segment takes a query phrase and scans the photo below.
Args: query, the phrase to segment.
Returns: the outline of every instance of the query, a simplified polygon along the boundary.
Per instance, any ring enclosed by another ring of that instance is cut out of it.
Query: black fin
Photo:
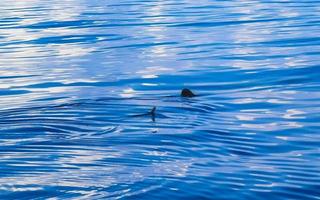
[[[184,88],[181,92],[181,96],[184,97],[195,97],[196,96],[190,89]]]
[[[150,112],[153,123],[155,120],[155,115],[156,107],[154,106]]]
[[[154,115],[156,110],[156,107],[155,106],[151,109],[150,114]]]

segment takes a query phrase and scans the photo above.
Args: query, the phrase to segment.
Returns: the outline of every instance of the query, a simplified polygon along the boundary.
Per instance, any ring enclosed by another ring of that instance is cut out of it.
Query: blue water
[[[83,0],[51,1],[29,0],[21,1],[1,0],[0,5],[0,199],[200,199],[320,199],[320,0],[280,0],[276,1],[218,0]],[[186,87],[198,94],[195,98],[183,98],[179,96],[180,90]],[[145,115],[153,106],[157,107],[155,118]]]

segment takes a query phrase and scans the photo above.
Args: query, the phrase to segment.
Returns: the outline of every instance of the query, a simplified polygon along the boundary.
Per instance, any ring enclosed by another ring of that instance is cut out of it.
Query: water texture
[[[45,1],[35,0],[21,1],[1,0],[0,5],[0,199],[258,199],[320,199],[320,6],[320,0],[280,0],[276,1],[258,0],[120,0],[87,0]],[[180,90],[185,87],[190,88],[198,95],[194,98],[183,98],[179,96]],[[146,115],[154,106],[158,107],[155,116]]]

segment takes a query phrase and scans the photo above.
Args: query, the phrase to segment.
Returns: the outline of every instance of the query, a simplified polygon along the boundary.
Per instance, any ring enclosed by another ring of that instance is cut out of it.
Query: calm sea
[[[320,0],[116,0],[14,0],[1,0],[0,5],[0,199],[6,200],[43,199],[184,199],[192,200],[211,199],[259,199],[281,200],[285,199],[320,200]],[[193,98],[181,98],[180,93],[182,88],[189,88],[198,95]],[[148,113],[154,106],[156,110],[154,118]]]

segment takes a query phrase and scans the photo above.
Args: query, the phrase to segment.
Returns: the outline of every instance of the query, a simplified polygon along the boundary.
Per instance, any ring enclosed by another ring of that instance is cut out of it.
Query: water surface
[[[320,1],[271,1],[165,0],[116,0],[20,1],[1,0],[0,7],[0,199],[161,199],[262,199],[320,199],[320,75],[319,71],[320,61]],[[198,96],[190,99],[179,97],[180,89],[190,87]],[[145,114],[154,106],[158,107],[155,119]]]

